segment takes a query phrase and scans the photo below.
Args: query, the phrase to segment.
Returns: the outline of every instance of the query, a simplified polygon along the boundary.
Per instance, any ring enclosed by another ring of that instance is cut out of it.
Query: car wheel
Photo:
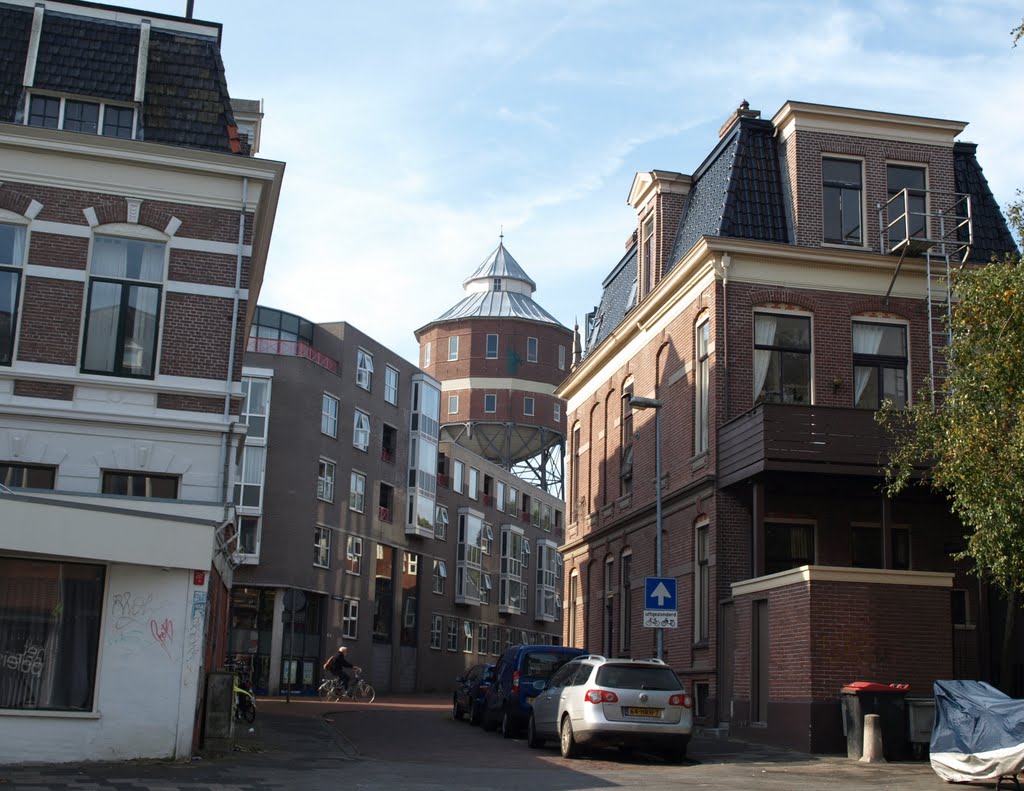
[[[532,711],[528,719],[527,731],[527,743],[530,748],[541,748],[544,744],[544,739],[537,735],[534,715]]]
[[[470,704],[469,719],[470,725],[477,726],[480,724],[481,718],[480,711],[477,703],[474,699]]]
[[[453,697],[453,704],[452,713],[453,719],[457,720],[461,720],[463,716],[463,713],[458,704],[457,699]]]
[[[507,710],[502,714],[501,725],[501,732],[503,737],[510,740],[514,735],[513,730],[514,730],[511,718]]]
[[[579,746],[575,739],[569,716],[565,715],[561,721],[560,730],[560,751],[563,758],[577,758],[580,752]]]

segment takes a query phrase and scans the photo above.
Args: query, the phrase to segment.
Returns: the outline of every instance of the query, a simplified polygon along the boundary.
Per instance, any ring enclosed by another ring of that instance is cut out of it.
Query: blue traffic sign
[[[677,591],[675,578],[654,577],[645,577],[645,593],[644,610],[673,611],[677,610],[677,600],[676,595]]]

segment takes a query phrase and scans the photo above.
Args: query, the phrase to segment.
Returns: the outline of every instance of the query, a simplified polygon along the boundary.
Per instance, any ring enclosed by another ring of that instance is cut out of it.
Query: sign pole
[[[655,411],[656,492],[656,577],[662,577],[662,490],[661,451],[661,410],[660,405]],[[656,628],[656,658],[660,660],[663,656],[663,627]]]
[[[290,695],[292,683],[291,674],[295,671],[294,660],[294,635],[295,609],[290,609],[290,629],[289,652],[289,672],[287,677],[286,698],[286,703],[290,703]],[[294,604],[294,600],[290,603]]]

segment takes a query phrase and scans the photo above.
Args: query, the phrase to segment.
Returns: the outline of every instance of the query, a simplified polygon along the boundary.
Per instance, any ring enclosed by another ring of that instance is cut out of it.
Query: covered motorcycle
[[[946,782],[966,782],[992,780],[1017,774],[1024,769],[1024,700],[1011,698],[985,682],[961,680],[957,681],[938,681],[934,682],[935,720],[930,743],[930,760],[934,771]]]

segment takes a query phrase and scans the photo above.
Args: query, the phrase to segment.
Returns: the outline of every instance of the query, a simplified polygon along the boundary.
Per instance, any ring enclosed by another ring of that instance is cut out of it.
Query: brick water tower
[[[555,388],[567,375],[571,362],[573,334],[532,298],[537,286],[505,248],[502,242],[463,283],[465,298],[415,333],[420,347],[420,366],[442,383],[441,439],[458,443],[481,456],[512,471],[531,484],[563,498],[565,435],[565,402],[554,395]]]

